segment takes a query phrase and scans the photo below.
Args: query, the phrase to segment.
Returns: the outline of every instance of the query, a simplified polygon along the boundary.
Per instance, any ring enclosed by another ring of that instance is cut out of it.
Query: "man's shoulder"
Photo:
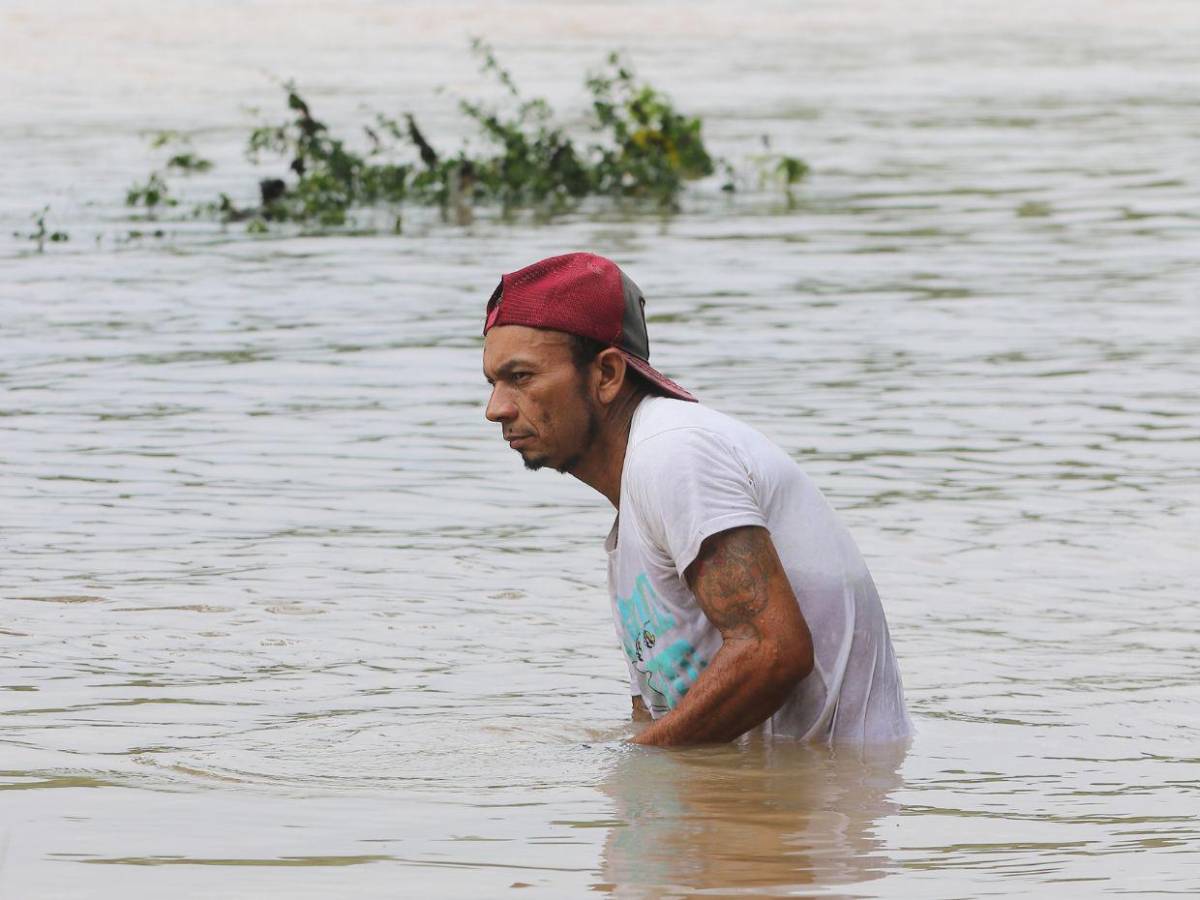
[[[659,397],[645,399],[635,413],[626,452],[626,470],[632,478],[672,481],[689,469],[731,465],[761,476],[786,477],[794,470],[799,471],[795,463],[781,447],[755,428],[731,416],[701,404]]]
[[[746,427],[729,416],[711,408],[697,403],[656,396],[644,399],[637,410],[631,427],[629,445],[631,451],[646,443],[661,444],[674,441],[687,442],[690,433],[706,432],[724,437],[728,439]]]
[[[754,452],[751,446],[755,436],[760,440],[766,440],[750,428],[725,414],[697,403],[654,397],[643,401],[632,424],[626,455],[627,479],[672,482],[691,471],[731,463],[745,468],[745,462]]]

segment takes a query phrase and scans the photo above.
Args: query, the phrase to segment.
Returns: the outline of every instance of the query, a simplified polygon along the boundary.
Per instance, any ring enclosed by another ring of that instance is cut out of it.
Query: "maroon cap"
[[[669,396],[696,403],[696,397],[649,365],[649,343],[644,314],[644,296],[635,283],[612,261],[590,253],[572,253],[544,259],[515,272],[504,275],[488,303],[484,334],[498,325],[518,325],[556,330],[596,340],[619,350],[634,371]]]

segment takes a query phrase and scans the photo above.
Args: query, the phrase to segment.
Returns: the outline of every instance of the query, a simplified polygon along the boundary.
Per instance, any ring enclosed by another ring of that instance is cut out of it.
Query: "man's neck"
[[[619,510],[622,473],[633,416],[638,406],[647,397],[631,395],[616,401],[606,413],[595,441],[584,457],[569,473],[605,496],[613,506]]]

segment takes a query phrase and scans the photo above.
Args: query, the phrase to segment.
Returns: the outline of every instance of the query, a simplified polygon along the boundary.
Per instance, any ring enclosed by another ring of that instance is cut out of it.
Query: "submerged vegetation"
[[[13,232],[14,237],[23,238],[35,242],[37,253],[43,253],[46,243],[63,243],[69,240],[68,232],[47,228],[46,221],[50,211],[50,206],[45,206],[41,210],[34,212],[31,216],[35,226],[33,230],[27,233]]]
[[[258,182],[257,203],[242,206],[226,193],[193,208],[195,217],[245,223],[249,232],[267,231],[272,223],[288,222],[323,228],[346,226],[359,209],[387,213],[394,231],[400,232],[405,204],[434,207],[457,222],[469,222],[476,207],[491,206],[506,212],[527,208],[547,215],[570,209],[587,197],[600,196],[674,211],[688,182],[723,172],[725,192],[736,190],[737,174],[730,163],[713,157],[703,141],[701,119],[681,113],[664,93],[638,80],[628,63],[614,52],[602,70],[589,74],[584,82],[590,98],[589,136],[585,139],[569,134],[544,99],[524,99],[512,77],[487,45],[477,39],[472,45],[484,72],[498,80],[506,99],[498,109],[478,101],[460,100],[459,109],[479,129],[483,148],[472,153],[466,141],[452,152],[434,146],[410,113],[394,118],[380,114],[362,128],[362,138],[354,147],[319,120],[293,83],[285,84],[289,117],[282,123],[257,127],[251,132],[245,153],[255,165],[274,160],[281,168]],[[179,204],[166,178],[209,171],[212,163],[193,154],[180,134],[160,133],[152,146],[176,151],[167,161],[127,191],[126,204],[144,210],[147,219]],[[770,153],[758,159],[759,168],[781,184],[791,202],[791,189],[809,170],[803,160]]]
[[[152,149],[170,148],[173,152],[165,162],[162,169],[150,172],[145,182],[132,185],[126,192],[126,206],[144,208],[147,218],[154,218],[159,210],[178,206],[178,200],[172,195],[165,174],[190,174],[207,172],[213,168],[212,162],[195,155],[189,148],[190,140],[185,136],[173,131],[163,131],[155,135],[151,142]]]

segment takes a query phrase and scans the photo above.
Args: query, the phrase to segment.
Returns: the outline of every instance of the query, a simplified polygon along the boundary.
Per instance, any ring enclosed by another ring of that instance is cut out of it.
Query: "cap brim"
[[[691,402],[698,402],[696,397],[676,383],[652,367],[649,363],[627,351],[617,348],[621,352],[629,366],[642,377],[658,388],[668,396],[678,399]]]

